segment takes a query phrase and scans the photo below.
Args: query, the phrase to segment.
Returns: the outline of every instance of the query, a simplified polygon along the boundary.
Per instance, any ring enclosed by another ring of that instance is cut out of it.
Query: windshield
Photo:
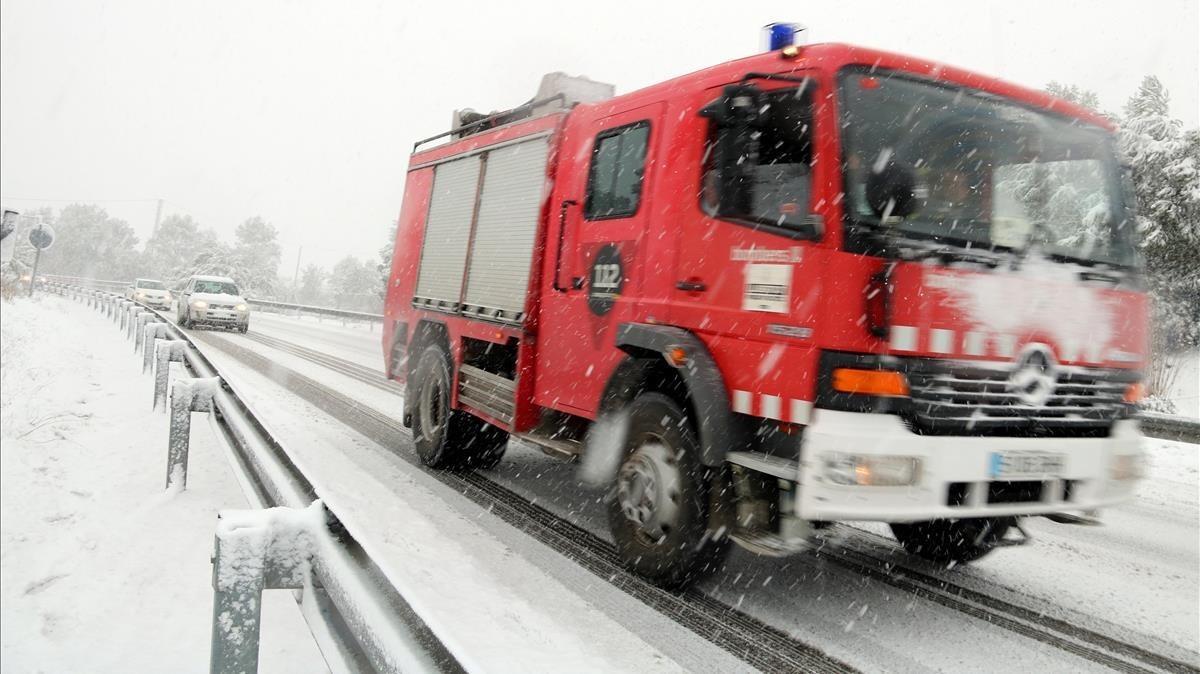
[[[892,163],[913,178],[915,203],[907,216],[886,218],[902,235],[974,247],[1021,249],[1034,246],[1048,253],[1075,259],[1126,265],[1134,264],[1133,220],[1125,211],[1120,170],[1110,137],[1099,129],[1046,113],[1036,112],[987,94],[916,81],[879,72],[846,71],[840,80],[843,108],[845,192],[850,223],[878,228],[883,222],[871,206],[867,187],[872,172]]]
[[[239,295],[239,291],[233,283],[221,281],[201,280],[197,280],[193,292],[198,293],[216,294]]]
[[[142,289],[150,289],[161,290],[166,288],[162,282],[153,280],[138,280],[136,283],[136,287]]]

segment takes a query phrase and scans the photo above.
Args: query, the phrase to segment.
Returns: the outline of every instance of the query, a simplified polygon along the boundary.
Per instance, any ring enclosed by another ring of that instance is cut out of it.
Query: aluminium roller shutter
[[[465,304],[472,310],[501,311],[507,319],[517,318],[524,310],[527,288],[541,209],[547,184],[546,167],[548,152],[548,138],[541,137],[488,152],[472,253],[470,257]]]
[[[460,301],[464,270],[481,164],[480,156],[472,156],[436,165],[424,240],[422,246],[420,265],[415,297],[457,307]]]

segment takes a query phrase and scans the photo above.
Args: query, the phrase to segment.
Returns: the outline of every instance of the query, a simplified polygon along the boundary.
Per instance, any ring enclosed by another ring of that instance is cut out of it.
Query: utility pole
[[[293,294],[292,299],[293,303],[297,303],[298,293],[298,275],[303,247],[300,245],[298,250],[293,280]]]
[[[159,226],[164,203],[164,200],[161,198],[157,200],[157,207],[153,230],[152,231],[152,237],[155,235]]]

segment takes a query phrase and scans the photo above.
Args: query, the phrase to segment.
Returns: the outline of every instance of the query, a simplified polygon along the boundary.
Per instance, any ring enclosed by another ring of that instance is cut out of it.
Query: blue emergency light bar
[[[796,44],[798,34],[806,28],[802,25],[797,23],[784,22],[770,23],[763,27],[764,42],[767,51],[775,51]]]

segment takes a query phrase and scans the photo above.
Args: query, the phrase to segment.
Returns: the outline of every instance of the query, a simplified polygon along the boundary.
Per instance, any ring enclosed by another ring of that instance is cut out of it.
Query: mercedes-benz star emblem
[[[1008,382],[1008,389],[1016,394],[1021,403],[1032,406],[1043,406],[1054,393],[1057,383],[1057,368],[1055,359],[1051,350],[1046,344],[1034,343],[1025,347],[1020,354]]]

